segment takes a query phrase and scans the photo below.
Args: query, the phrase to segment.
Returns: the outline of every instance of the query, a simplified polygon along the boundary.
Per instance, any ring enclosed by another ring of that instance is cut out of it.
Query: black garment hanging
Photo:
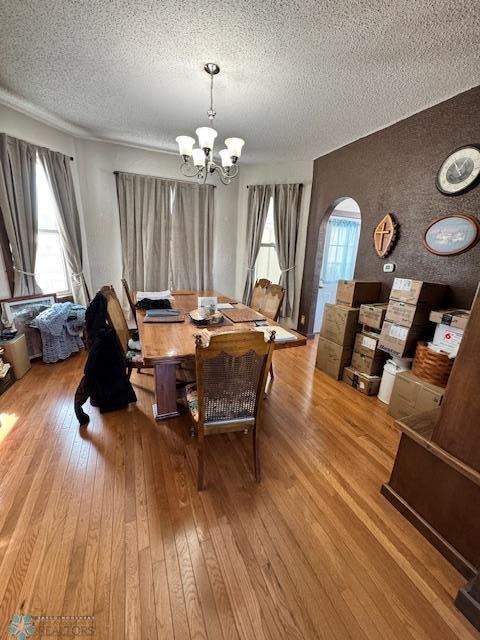
[[[92,406],[98,407],[101,413],[125,408],[129,403],[136,402],[137,398],[133,388],[127,376],[125,357],[121,350],[117,335],[114,329],[109,326],[107,320],[107,300],[103,294],[99,292],[92,301],[86,311],[86,326],[87,346],[89,352],[82,379],[75,394],[75,413],[82,426],[88,424],[90,417],[83,411],[82,406],[90,396]]]

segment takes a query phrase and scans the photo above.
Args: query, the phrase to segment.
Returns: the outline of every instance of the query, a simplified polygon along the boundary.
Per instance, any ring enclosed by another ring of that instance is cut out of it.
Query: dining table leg
[[[153,406],[154,416],[155,420],[163,420],[178,416],[180,415],[177,405],[176,396],[176,373],[177,363],[173,362],[163,362],[155,365],[155,398],[156,402]]]

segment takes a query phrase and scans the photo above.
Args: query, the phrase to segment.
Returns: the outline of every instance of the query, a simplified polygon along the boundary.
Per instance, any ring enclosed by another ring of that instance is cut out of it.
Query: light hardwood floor
[[[455,639],[478,640],[480,636],[453,607],[453,598],[464,580],[379,493],[381,483],[388,478],[399,437],[383,405],[314,370],[314,343],[306,347],[279,352],[274,355],[276,379],[266,404],[261,443],[263,482],[257,486],[252,479],[250,442],[241,434],[213,438],[207,442],[206,491],[199,495],[195,487],[195,442],[190,438],[187,417],[156,424],[151,417],[152,379],[150,373],[132,375],[139,401],[127,411],[101,415],[87,407],[92,419],[86,437],[80,437],[71,400],[85,360],[83,354],[56,365],[38,364],[0,399],[3,426],[0,430],[0,638],[8,638],[6,628],[11,615],[20,611],[34,615],[95,615],[96,639],[211,638],[365,640]]]

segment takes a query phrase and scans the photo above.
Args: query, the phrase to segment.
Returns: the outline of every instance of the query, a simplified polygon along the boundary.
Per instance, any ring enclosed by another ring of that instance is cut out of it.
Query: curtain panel
[[[69,157],[54,151],[39,148],[38,153],[54,195],[58,210],[57,220],[64,253],[70,273],[72,290],[74,301],[80,304],[87,305],[89,301],[89,296],[85,281],[83,270],[83,252],[80,222],[70,165],[71,161]]]
[[[243,303],[248,305],[251,299],[254,283],[254,272],[256,262],[260,248],[262,236],[268,212],[268,209],[273,189],[272,185],[250,185],[248,189],[247,216],[247,229],[246,233],[247,245],[247,273],[243,296]]]
[[[214,186],[206,184],[201,185],[193,183],[181,182],[176,182],[174,188],[172,214],[171,264],[173,285],[175,289],[200,290],[213,289],[213,240],[214,218]]]
[[[279,284],[284,288],[285,292],[280,314],[283,318],[292,317],[296,292],[295,285],[296,250],[301,206],[303,186],[300,182],[296,184],[278,184],[274,185],[273,201],[274,223],[275,241],[281,274]]]
[[[120,223],[122,254],[122,274],[133,290],[155,291],[169,289],[171,222],[171,210],[174,181],[150,176],[118,172],[116,178]]]
[[[14,272],[14,284],[13,295],[18,296],[35,294],[40,292],[34,273],[37,248],[38,218],[36,192],[36,157],[37,147],[21,140],[6,135],[3,132],[0,136],[0,210],[4,229],[7,237],[11,256],[6,254],[6,261],[11,261]]]
[[[324,254],[322,270],[322,279],[325,284],[334,283],[341,279],[350,279],[353,277],[361,226],[360,220],[331,216],[328,222],[325,243],[326,250]]]

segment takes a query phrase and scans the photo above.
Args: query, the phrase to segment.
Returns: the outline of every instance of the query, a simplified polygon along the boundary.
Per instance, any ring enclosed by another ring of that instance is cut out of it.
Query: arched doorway
[[[320,241],[323,242],[323,247],[319,247],[323,255],[317,298],[314,327],[315,334],[320,331],[324,308],[324,304],[335,301],[337,281],[341,279],[351,279],[354,273],[361,227],[361,215],[359,205],[352,197],[342,197],[335,202],[326,222],[326,227]]]

